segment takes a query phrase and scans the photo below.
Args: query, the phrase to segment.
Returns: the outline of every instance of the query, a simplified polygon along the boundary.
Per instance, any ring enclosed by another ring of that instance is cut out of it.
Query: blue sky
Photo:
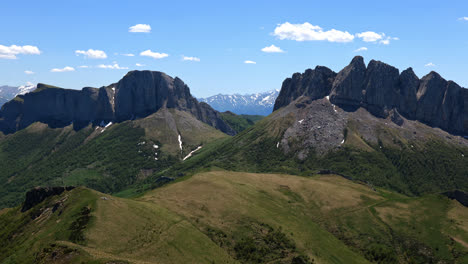
[[[3,1],[0,10],[3,22],[0,26],[0,85],[22,85],[28,82],[41,82],[68,88],[80,89],[86,86],[100,87],[118,81],[128,70],[159,70],[173,76],[178,76],[186,82],[195,96],[203,97],[220,93],[251,93],[280,88],[283,80],[293,74],[321,64],[337,71],[346,66],[355,55],[362,55],[367,63],[373,58],[393,65],[402,70],[411,66],[420,78],[432,70],[468,88],[468,1],[252,1],[109,1],[105,0],[83,1]],[[150,25],[150,32],[129,32],[131,27],[139,24]],[[199,58],[199,61],[183,60],[183,56]],[[263,52],[264,47],[271,47],[265,51],[281,50],[283,52]],[[66,67],[73,71],[53,72]],[[135,54],[131,58],[120,54]],[[153,57],[139,55],[144,54],[153,54]],[[368,50],[355,51],[364,47]]]

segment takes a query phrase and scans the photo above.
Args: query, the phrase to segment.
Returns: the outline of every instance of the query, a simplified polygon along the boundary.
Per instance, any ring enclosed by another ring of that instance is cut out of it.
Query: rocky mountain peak
[[[0,130],[6,133],[11,133],[28,126],[34,122],[42,122],[55,127],[62,127],[73,123],[76,128],[80,128],[90,123],[98,124],[104,122],[120,122],[145,117],[163,108],[173,108],[191,113],[198,119],[230,135],[236,134],[220,117],[219,113],[206,104],[201,104],[192,96],[188,87],[180,78],[173,78],[161,72],[153,71],[130,71],[118,82],[105,87],[97,88],[86,87],[81,90],[64,89],[44,84],[39,84],[34,92],[25,94],[5,104],[0,112]]]
[[[362,56],[355,56],[350,64],[336,74],[327,73],[324,69],[321,75],[317,73],[322,66],[317,66],[314,71],[308,70],[302,74],[296,74],[284,81],[280,94],[275,105],[275,110],[287,105],[301,96],[306,96],[314,100],[329,96],[330,102],[348,111],[354,111],[361,107],[366,109],[375,116],[385,118],[396,111],[408,119],[417,120],[434,127],[438,127],[449,132],[457,134],[468,134],[468,90],[463,88],[451,81],[447,81],[434,71],[419,79],[411,67],[400,73],[398,69],[381,61],[371,60],[366,68]],[[319,79],[323,81],[315,81]]]
[[[363,88],[364,80],[366,76],[366,66],[362,57],[360,56],[355,56],[349,65],[339,72],[333,82],[332,90],[330,94],[330,101],[336,104],[347,106],[353,108],[357,107],[361,104],[363,97]]]

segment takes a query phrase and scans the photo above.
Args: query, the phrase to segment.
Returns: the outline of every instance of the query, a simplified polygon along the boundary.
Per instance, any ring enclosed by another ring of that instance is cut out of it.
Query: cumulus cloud
[[[201,60],[197,57],[193,57],[183,56],[182,60],[187,61],[193,61],[198,62]]]
[[[379,34],[375,32],[369,31],[365,31],[367,32],[364,32],[356,34],[357,37],[362,39],[365,42],[375,42],[384,38],[385,34]]]
[[[17,59],[17,55],[21,54],[28,55],[37,55],[41,54],[41,51],[35,46],[28,45],[22,46],[13,45],[9,46],[0,45],[0,59]]]
[[[425,67],[435,67],[436,65],[434,63],[430,62],[426,64],[425,63]]]
[[[256,62],[255,61],[247,60],[243,62],[246,64],[256,64]]]
[[[138,67],[142,67],[146,66],[146,65],[138,63],[134,64]]]
[[[88,58],[95,59],[105,59],[107,58],[107,54],[104,51],[100,50],[88,49],[87,51],[81,50],[76,50],[75,53],[77,56],[81,54]]]
[[[122,67],[117,64],[117,63],[113,63],[115,64],[109,65],[101,64],[97,66],[97,68],[106,69],[119,69],[117,70],[124,69],[128,69],[128,67]]]
[[[63,68],[56,68],[49,70],[52,72],[71,72],[76,70],[73,67],[67,66]]]
[[[388,45],[390,44],[390,40],[399,40],[399,38],[395,37],[386,36],[385,33],[378,33],[370,31],[365,31],[367,32],[364,32],[356,34],[357,37],[362,39],[365,42],[371,42],[375,43],[377,42],[384,45]]]
[[[272,46],[268,46],[261,49],[261,51],[268,53],[280,53],[284,52],[281,48],[274,45],[270,45]]]
[[[379,41],[380,44],[389,45],[390,43],[390,39],[386,39]]]
[[[366,47],[363,47],[359,48],[353,51],[356,52],[366,51],[369,49]]]
[[[121,55],[129,57],[131,57],[135,56],[135,55],[131,53],[126,53],[128,54],[121,54]]]
[[[150,33],[151,31],[151,26],[147,24],[138,24],[133,26],[132,25],[129,29],[129,32],[140,33]]]
[[[272,34],[282,40],[286,39],[290,40],[301,41],[318,41],[341,42],[349,42],[353,41],[354,37],[353,35],[346,31],[341,31],[333,29],[325,31],[319,26],[313,25],[307,22],[302,24],[292,24],[288,22],[281,24],[279,23]]]
[[[30,75],[36,73],[34,72],[29,70],[25,70],[24,73]]]
[[[82,66],[78,66],[78,68],[90,68],[90,66],[84,65],[80,65]]]
[[[462,21],[468,21],[468,17],[461,17],[457,20]]]
[[[144,56],[151,57],[155,59],[160,59],[168,57],[169,55],[165,53],[162,53],[154,52],[150,50],[147,50],[142,52],[141,51],[140,56]]]

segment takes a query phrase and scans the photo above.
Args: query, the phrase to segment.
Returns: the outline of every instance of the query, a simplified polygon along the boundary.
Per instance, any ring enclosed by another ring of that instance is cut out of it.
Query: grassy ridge
[[[57,256],[56,261],[71,258],[68,263],[92,262],[105,263],[112,259],[116,263],[295,263],[466,263],[468,259],[468,209],[456,202],[437,195],[427,195],[420,197],[410,197],[380,189],[374,190],[365,185],[355,183],[338,176],[330,175],[303,177],[287,175],[246,173],[223,171],[213,171],[195,175],[187,180],[177,182],[154,190],[137,199],[122,199],[80,188],[49,199],[25,213],[20,213],[19,208],[0,211],[0,245],[3,249],[0,254],[0,263],[53,262],[50,257],[53,251]],[[84,208],[88,208],[90,219],[84,229],[76,228]],[[43,208],[52,208],[58,201],[64,202],[54,213]],[[37,215],[35,220],[30,219],[33,214]]]

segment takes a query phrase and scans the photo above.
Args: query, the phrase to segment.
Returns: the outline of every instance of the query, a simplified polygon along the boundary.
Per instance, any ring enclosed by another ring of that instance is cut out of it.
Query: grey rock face
[[[117,121],[128,120],[143,117],[155,112],[162,107],[175,108],[192,113],[198,119],[230,135],[234,135],[235,131],[230,128],[220,117],[219,113],[213,109],[206,103],[199,103],[190,93],[188,86],[180,79],[176,77],[175,79],[161,72],[147,71],[131,71],[121,80],[115,85],[115,117]]]
[[[416,115],[416,119],[427,123],[432,126],[438,126],[441,121],[441,107],[447,84],[447,81],[443,79],[440,75],[435,72],[432,72],[422,78],[417,94],[418,103],[417,108]]]
[[[292,78],[288,78],[284,81],[279,95],[275,103],[274,110],[276,110],[288,104],[301,96],[308,96],[314,100],[317,99],[322,98],[330,93],[333,81],[336,75],[336,73],[326,67],[318,66],[314,70],[310,69],[306,70],[303,74],[295,73]]]
[[[303,80],[313,77],[316,71],[309,70],[302,74],[297,73],[284,81],[282,89],[275,105],[275,110],[287,105],[300,96],[307,96],[314,100],[329,94],[330,102],[348,111],[353,111],[362,106],[375,116],[386,118],[390,113],[393,121],[400,123],[399,114],[409,119],[417,120],[434,127],[438,127],[451,133],[468,135],[468,90],[460,87],[454,82],[444,80],[437,72],[432,72],[420,79],[416,76],[410,67],[400,74],[396,68],[379,61],[372,60],[366,68],[362,57],[358,56],[334,77],[330,73],[324,82],[307,82]],[[329,87],[330,81],[332,84],[331,91]],[[315,85],[307,85],[311,83]]]
[[[399,95],[399,101],[398,106],[399,112],[410,119],[415,119],[415,115],[417,107],[417,92],[419,87],[420,81],[418,77],[415,74],[412,68],[408,68],[400,74],[399,79],[399,88],[400,86]]]
[[[164,107],[169,108],[174,108],[192,113],[196,118],[230,135],[236,134],[220,117],[219,113],[206,104],[200,104],[195,98],[191,96],[189,88],[178,78],[173,78],[161,72],[143,71],[131,71],[117,83],[99,89],[86,87],[80,91],[65,89],[38,84],[38,88],[34,92],[21,95],[4,105],[0,112],[0,130],[6,133],[11,133],[28,126],[34,122],[38,121],[54,127],[62,127],[73,123],[75,128],[81,128],[91,123],[97,124],[110,121],[119,122],[147,116]]]
[[[399,70],[387,64],[378,61],[372,60],[369,64],[366,71],[366,75],[363,88],[365,92],[364,102],[366,103],[367,110],[376,116],[384,117],[388,116],[388,110],[393,108],[398,104],[399,76]]]
[[[441,115],[440,127],[445,130],[449,130],[454,131],[459,133],[463,132],[464,106],[464,101],[461,87],[453,81],[449,81],[446,89],[444,97],[442,102],[441,111],[442,117]]]
[[[462,89],[462,96],[464,103],[463,120],[463,131],[466,133],[464,134],[468,134],[468,89]]]
[[[363,87],[366,71],[366,67],[362,57],[358,56],[351,61],[351,63],[338,73],[333,83],[332,90],[330,94],[330,101],[335,104],[342,106],[358,107],[361,105],[363,98]]]

